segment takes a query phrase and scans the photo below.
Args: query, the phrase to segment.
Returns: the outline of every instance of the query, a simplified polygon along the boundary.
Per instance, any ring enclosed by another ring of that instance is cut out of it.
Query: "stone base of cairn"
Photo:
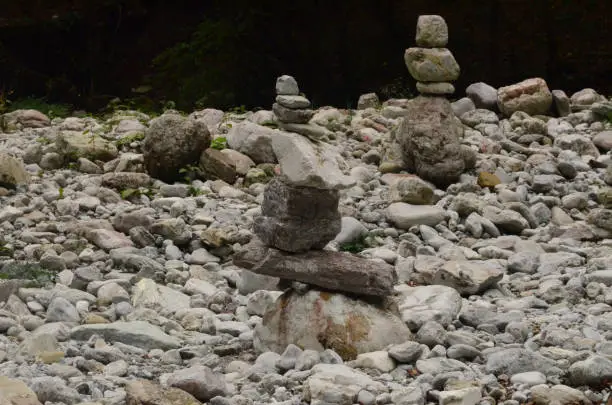
[[[452,82],[459,78],[460,68],[451,51],[446,48],[448,41],[448,27],[443,18],[436,15],[425,15],[418,18],[416,37],[417,46],[406,50],[404,57],[409,73],[417,82],[417,89],[421,95],[406,104],[406,114],[397,132],[395,140],[402,159],[403,168],[436,185],[443,188],[457,181],[462,173],[475,164],[475,155],[472,150],[460,144],[464,129],[455,117],[448,96],[454,93]]]

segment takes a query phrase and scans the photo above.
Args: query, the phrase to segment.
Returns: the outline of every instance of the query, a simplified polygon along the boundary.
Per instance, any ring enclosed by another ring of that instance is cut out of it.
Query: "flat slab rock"
[[[87,340],[93,336],[97,335],[108,341],[120,342],[126,344],[142,348],[146,350],[159,349],[165,350],[176,349],[180,347],[181,343],[178,339],[167,334],[158,327],[143,321],[124,322],[121,321],[108,324],[92,324],[77,326],[71,330],[71,338],[77,340]]]
[[[261,241],[255,240],[246,245],[243,250],[234,255],[233,264],[259,274],[287,279],[309,284],[331,290],[371,296],[379,296],[384,297],[392,294],[397,278],[394,267],[388,264],[359,257],[349,253],[326,251],[311,251],[303,253],[289,253],[263,245]]]

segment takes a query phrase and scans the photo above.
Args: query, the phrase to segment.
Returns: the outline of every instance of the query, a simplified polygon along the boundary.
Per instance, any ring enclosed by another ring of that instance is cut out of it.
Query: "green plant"
[[[51,140],[48,138],[44,136],[41,136],[36,139],[37,142],[43,145],[46,145],[51,143]]]
[[[120,195],[122,199],[127,200],[144,195],[152,199],[153,197],[153,191],[150,189],[140,187],[142,188],[127,188],[120,191]]]
[[[213,139],[210,147],[214,149],[221,150],[226,149],[227,147],[227,141],[226,137],[218,137],[214,139]]]
[[[29,97],[10,102],[9,100],[7,111],[12,111],[24,109],[31,109],[36,110],[45,114],[50,118],[64,118],[70,116],[72,110],[72,106],[67,104],[49,103],[43,98],[39,98]]]
[[[188,165],[178,170],[179,174],[183,174],[185,182],[189,184],[197,177],[200,171],[199,167],[194,165]]]
[[[143,132],[137,132],[119,139],[115,142],[117,147],[121,147],[129,145],[134,142],[144,140],[145,136]]]
[[[0,245],[0,257],[12,257],[14,252],[13,253],[13,249],[4,245]]]
[[[196,197],[202,195],[203,193],[203,191],[201,189],[197,188],[192,185],[191,184],[188,188],[188,195],[192,197]]]
[[[358,253],[368,248],[366,241],[367,234],[363,234],[351,242],[344,243],[339,246],[339,251],[354,253]]]
[[[59,187],[58,191],[59,191],[58,199],[63,199],[64,197],[64,189],[63,187]]]
[[[37,263],[19,262],[12,262],[4,265],[0,271],[0,279],[4,280],[17,279],[27,280],[30,282],[25,286],[32,287],[41,287],[55,280],[55,273],[48,270],[44,269]]]

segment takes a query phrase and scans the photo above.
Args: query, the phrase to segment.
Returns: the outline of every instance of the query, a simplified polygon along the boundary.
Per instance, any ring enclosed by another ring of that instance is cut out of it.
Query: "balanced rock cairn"
[[[314,116],[314,112],[311,108],[311,103],[306,97],[300,94],[298,83],[292,76],[284,75],[277,78],[276,87],[276,100],[272,107],[272,110],[277,118],[280,129],[302,135],[314,141],[329,139],[332,134],[329,130],[321,126],[313,124],[309,122]]]
[[[279,131],[275,136],[274,151],[279,160],[281,175],[270,181],[265,188],[260,217],[255,217],[253,228],[256,237],[233,257],[233,264],[257,274],[278,277],[284,285],[289,287],[266,314],[261,325],[255,331],[257,349],[262,350],[282,351],[290,344],[297,344],[309,349],[322,350],[329,348],[341,348],[350,358],[360,352],[382,349],[386,344],[405,341],[411,334],[395,313],[378,316],[390,325],[376,325],[390,330],[382,341],[372,343],[367,340],[368,331],[358,334],[363,341],[351,341],[355,325],[345,322],[342,327],[347,331],[325,338],[331,318],[339,316],[333,312],[331,298],[339,293],[352,295],[350,299],[338,296],[337,300],[352,299],[357,303],[346,306],[354,311],[366,313],[373,311],[385,312],[382,306],[375,306],[370,302],[381,303],[392,294],[397,278],[394,267],[384,262],[365,259],[349,253],[322,250],[341,231],[341,216],[338,210],[340,190],[354,186],[354,180],[342,172],[339,162],[339,152],[331,145],[321,142],[313,142],[298,133]],[[308,114],[286,107],[301,97],[290,93],[297,93],[296,82],[288,76],[282,76],[277,83],[277,102],[274,107],[280,118],[302,117]],[[312,300],[318,303],[319,311],[312,312]],[[287,324],[299,319],[300,325]],[[331,312],[321,309],[327,305]],[[308,314],[309,319],[303,319],[304,313]],[[339,340],[338,336],[347,336]]]
[[[303,124],[308,123],[314,114],[313,110],[309,108],[311,104],[309,100],[304,96],[300,95],[297,81],[292,76],[284,75],[277,79],[276,86],[276,101],[273,105],[272,110],[282,124]]]
[[[448,28],[446,22],[441,16],[433,15],[423,15],[418,17],[416,35],[416,43],[418,47],[413,47],[406,50],[404,57],[410,74],[417,82],[417,89],[421,94],[442,95],[449,95],[454,93],[455,89],[451,82],[458,79],[460,72],[460,68],[451,51],[446,48],[448,41]]]
[[[448,28],[443,18],[435,15],[427,15],[418,17],[416,39],[418,47],[406,49],[405,62],[410,73],[417,82],[417,89],[422,94],[407,103],[405,116],[394,136],[401,152],[403,168],[440,187],[445,187],[457,181],[463,171],[475,165],[476,153],[462,144],[463,127],[454,114],[451,104],[446,96],[454,92],[454,86],[450,83],[458,78],[460,71],[459,65],[449,50],[445,47],[448,41]]]

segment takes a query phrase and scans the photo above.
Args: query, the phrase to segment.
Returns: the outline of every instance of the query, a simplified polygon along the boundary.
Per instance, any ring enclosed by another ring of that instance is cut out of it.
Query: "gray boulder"
[[[189,165],[197,166],[203,151],[210,146],[211,137],[206,124],[202,121],[184,117],[176,113],[167,113],[152,120],[146,134],[142,147],[143,151],[144,165],[149,175],[166,182],[173,182],[182,179],[184,175],[179,170]]]
[[[440,187],[445,187],[457,181],[462,172],[467,168],[468,157],[466,151],[460,144],[460,139],[463,133],[463,128],[456,118],[449,101],[440,97],[424,97],[420,96],[407,103],[406,115],[399,127],[396,136],[397,140],[402,147],[404,160],[408,170],[413,171],[421,178],[431,182]]]

